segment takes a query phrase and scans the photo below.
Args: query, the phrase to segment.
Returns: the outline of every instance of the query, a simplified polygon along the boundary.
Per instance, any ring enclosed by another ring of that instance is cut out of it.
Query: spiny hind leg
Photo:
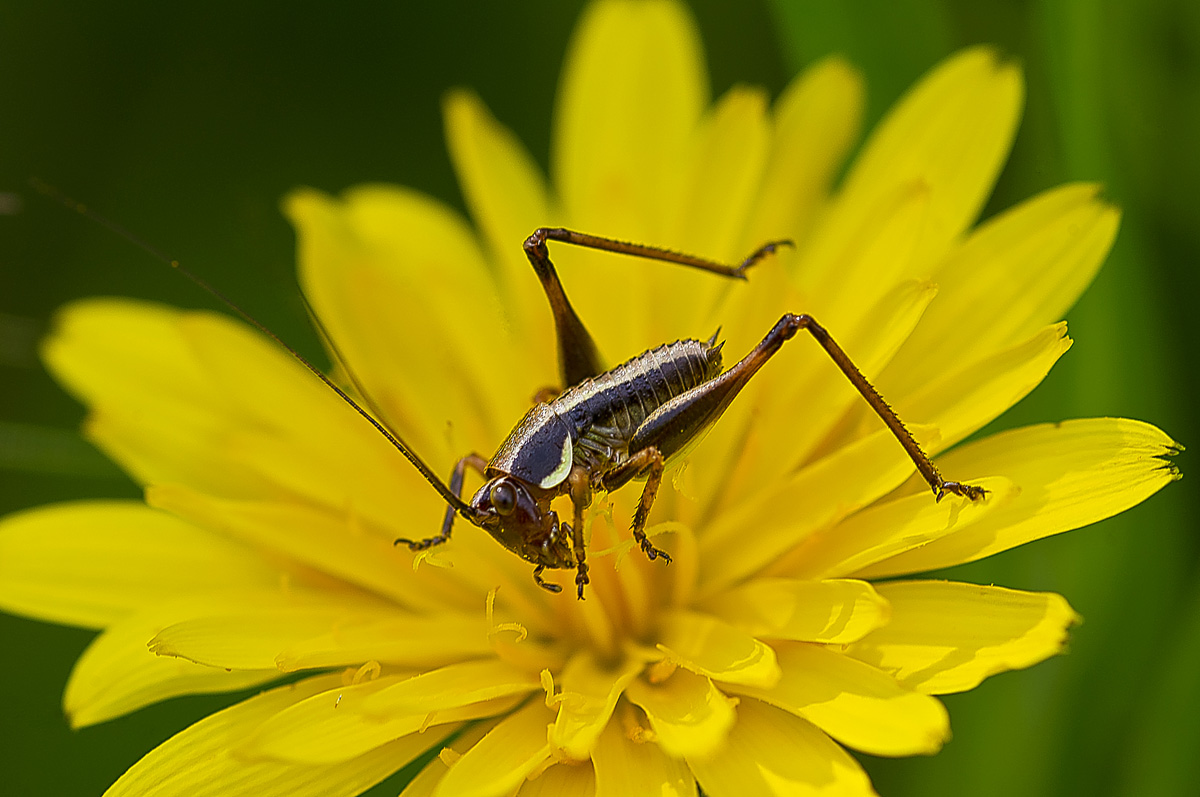
[[[939,501],[949,492],[976,501],[985,497],[986,491],[982,488],[944,479],[931,459],[923,450],[895,412],[824,328],[811,315],[786,313],[757,347],[720,377],[727,380],[739,390],[754,373],[789,340],[801,330],[809,332],[902,446]],[[639,443],[640,430],[633,443]]]
[[[754,375],[791,339],[801,330],[807,330],[897,439],[939,500],[948,492],[974,501],[984,498],[986,493],[981,487],[945,480],[897,415],[824,328],[809,315],[788,313],[783,316],[752,351],[720,375],[687,391],[651,413],[636,430],[629,445],[632,450],[655,448],[666,458],[673,455],[715,421]]]
[[[736,267],[707,259],[658,247],[622,241],[562,228],[543,227],[534,231],[523,244],[524,250],[540,281],[551,308],[555,322],[558,347],[560,375],[563,389],[576,385],[588,378],[597,376],[605,370],[596,344],[568,300],[549,255],[547,243],[552,241],[587,248],[677,264],[736,279],[745,279],[745,271],[782,246],[793,246],[790,240],[772,241],[760,247]]]
[[[774,336],[779,337],[779,343],[775,345],[775,349],[799,330],[806,329],[822,347],[843,374],[853,385],[875,413],[884,423],[904,449],[934,493],[936,501],[940,501],[946,493],[952,493],[975,501],[983,499],[987,493],[983,488],[944,479],[930,457],[925,453],[896,413],[823,327],[807,314],[792,314],[788,313],[780,320],[764,342],[765,345]]]
[[[394,540],[394,545],[406,544],[411,551],[422,551],[447,542],[450,538],[453,522],[456,512],[453,506],[447,505],[441,531],[437,536],[416,540],[401,538]],[[458,460],[452,473],[449,482],[450,489],[455,496],[461,498],[466,467],[470,467],[483,477],[487,464],[487,460],[477,453],[471,453]]]
[[[767,256],[773,254],[781,247],[793,247],[795,243],[788,238],[769,242],[761,246],[747,257],[735,270],[737,276],[744,276],[744,272],[751,267]]]

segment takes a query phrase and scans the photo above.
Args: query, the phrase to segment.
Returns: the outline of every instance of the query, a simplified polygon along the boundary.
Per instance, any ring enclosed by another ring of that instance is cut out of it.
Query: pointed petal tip
[[[317,209],[327,206],[333,200],[328,194],[315,188],[300,186],[287,191],[280,201],[280,209],[284,216],[294,225],[298,225],[300,221],[308,217]]]
[[[1015,69],[1020,70],[1020,59],[1014,54],[1004,52],[999,46],[988,43],[981,43],[963,48],[945,59],[943,65],[947,67],[954,65],[964,69],[980,72],[988,72],[997,73]]]
[[[67,694],[64,693],[62,704],[62,710],[69,727],[73,731],[77,731],[85,727],[89,723],[83,722],[75,707],[69,704]]]
[[[146,647],[152,654],[162,657],[178,657],[178,652],[172,648],[169,644],[161,640],[160,636],[156,635],[146,643]]]
[[[491,113],[484,101],[473,88],[462,86],[454,86],[445,91],[441,101],[444,128],[451,153],[455,151],[454,136],[477,135],[473,131],[482,126],[486,126],[492,119]]]
[[[1169,442],[1165,445],[1163,453],[1157,456],[1162,457],[1173,457],[1182,453],[1187,449],[1184,445],[1169,438]]]
[[[982,87],[997,93],[995,97],[1005,96],[1015,116],[1019,117],[1025,94],[1025,85],[1023,69],[1019,60],[1004,53],[995,45],[981,44],[962,49],[945,59],[916,84],[914,91],[927,90],[936,85],[943,89],[953,85]]]
[[[445,91],[442,97],[442,109],[447,115],[479,107],[483,102],[475,90],[466,86],[453,86]]]
[[[865,79],[860,69],[851,61],[843,55],[834,53],[823,58],[810,67],[809,71],[814,73],[819,72],[850,82],[865,85]]]

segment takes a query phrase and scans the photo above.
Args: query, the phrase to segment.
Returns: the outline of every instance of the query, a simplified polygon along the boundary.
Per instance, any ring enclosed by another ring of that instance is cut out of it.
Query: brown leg
[[[801,329],[806,329],[821,345],[834,362],[888,427],[908,454],[939,500],[948,492],[978,500],[986,493],[981,488],[945,480],[892,409],[823,328],[809,315],[786,314],[751,352],[719,376],[696,387],[656,410],[639,426],[630,442],[630,450],[657,449],[664,458],[672,456],[720,417],[730,403],[760,368],[789,340]],[[633,474],[622,468],[605,475],[605,486],[612,490],[621,485],[620,477],[631,478]]]
[[[944,480],[934,463],[924,452],[892,408],[868,381],[826,331],[811,316],[787,314],[776,328],[784,325],[788,331],[784,339],[790,338],[798,329],[806,329],[817,341],[899,441],[931,488],[939,502],[947,492],[964,496],[973,501],[983,498],[986,492],[980,487]]]
[[[541,575],[547,567],[544,565],[537,565],[533,572],[533,579],[538,586],[552,593],[557,593],[561,592],[562,587],[556,583],[544,581]]]
[[[456,511],[454,506],[447,505],[442,527],[441,533],[436,536],[417,541],[404,538],[399,538],[394,541],[394,545],[406,544],[413,551],[425,550],[431,547],[444,543],[449,540]],[[473,453],[465,456],[457,462],[450,479],[449,486],[453,494],[461,498],[465,469],[469,466],[482,476],[487,466],[487,460],[477,453]]]
[[[662,480],[664,469],[664,458],[658,449],[652,446],[638,451],[621,466],[605,476],[604,483],[618,486],[638,476],[647,475],[647,482],[636,509],[631,527],[632,535],[648,558],[654,560],[661,557],[668,564],[673,560],[666,552],[656,548],[651,544],[644,530],[653,504]]]
[[[688,266],[731,278],[745,279],[745,271],[781,246],[792,246],[792,241],[783,240],[766,243],[737,266],[730,266],[706,259],[651,246],[620,241],[561,228],[540,228],[532,233],[524,243],[524,250],[536,273],[548,298],[555,321],[558,343],[560,373],[564,389],[578,384],[588,378],[596,376],[605,370],[596,345],[567,299],[549,255],[546,243],[550,241]]]
[[[584,535],[584,510],[591,504],[592,492],[589,473],[585,468],[575,465],[568,476],[571,500],[573,505],[572,540],[572,548],[576,563],[576,573],[577,596],[579,600],[584,600],[584,588],[589,582]]]

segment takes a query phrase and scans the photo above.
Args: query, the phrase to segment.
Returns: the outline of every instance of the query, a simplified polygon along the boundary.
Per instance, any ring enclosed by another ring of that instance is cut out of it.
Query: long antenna
[[[407,444],[400,435],[380,422],[327,376],[281,338],[222,293],[163,252],[99,213],[67,196],[56,188],[37,178],[30,178],[30,185],[37,192],[56,201],[68,209],[100,224],[179,273],[220,301],[248,323],[275,342],[333,391],[392,444],[421,474],[455,510],[470,520],[475,514],[471,507],[452,491]],[[317,320],[317,328],[328,341],[323,325]],[[305,298],[305,304],[314,320],[315,315]],[[357,385],[357,380],[351,376],[352,381]]]

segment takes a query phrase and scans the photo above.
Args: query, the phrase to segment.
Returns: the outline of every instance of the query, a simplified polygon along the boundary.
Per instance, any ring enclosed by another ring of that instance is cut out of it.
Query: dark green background
[[[39,369],[33,349],[55,308],[71,298],[98,294],[142,296],[184,306],[212,306],[195,288],[97,226],[27,193],[26,178],[37,175],[107,213],[200,272],[305,352],[317,350],[292,284],[293,238],[277,209],[279,197],[298,184],[334,191],[368,180],[409,184],[457,206],[462,204],[443,145],[439,100],[452,85],[471,85],[545,166],[556,79],[579,2],[388,4],[372,2],[308,8],[246,2],[90,4],[81,1],[0,5],[0,191],[16,195],[21,211],[0,218],[0,512],[82,496],[136,496],[134,487],[74,435],[82,411]],[[1126,212],[1117,244],[1098,280],[1068,317],[1076,345],[1036,393],[998,422],[998,426],[1090,415],[1124,415],[1154,421],[1183,443],[1200,444],[1194,416],[1200,286],[1200,4],[1188,0],[984,2],[926,0],[726,3],[693,2],[706,47],[715,94],[744,81],[778,91],[798,68],[829,52],[843,52],[867,74],[871,122],[924,70],[967,43],[995,42],[1025,66],[1029,94],[1022,132],[987,213],[1070,179],[1100,180]],[[955,738],[938,757],[892,761],[862,757],[882,794],[1194,794],[1200,779],[1200,621],[1196,476],[1186,453],[1178,461],[1192,476],[1114,521],[1005,554],[955,573],[980,582],[1063,592],[1087,621],[1073,633],[1070,653],[1029,671],[995,677],[973,692],[948,698]],[[58,703],[70,666],[92,634],[0,615],[0,794],[98,794],[146,750],[230,697],[179,699],[79,733],[67,730]],[[397,793],[395,778],[376,793]]]

